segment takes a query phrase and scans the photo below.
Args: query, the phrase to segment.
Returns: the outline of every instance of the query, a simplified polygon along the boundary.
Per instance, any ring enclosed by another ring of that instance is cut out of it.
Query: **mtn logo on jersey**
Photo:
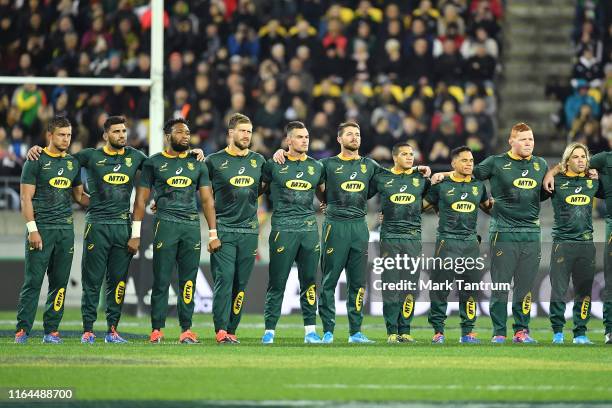
[[[577,206],[581,206],[590,204],[591,200],[589,196],[582,194],[574,194],[569,196],[564,200],[568,203],[568,204]]]
[[[54,177],[49,180],[49,184],[53,187],[61,189],[65,189],[70,187],[71,185],[71,180],[67,178],[63,177]]]
[[[473,212],[476,208],[476,204],[466,201],[457,201],[452,204],[451,207],[454,211],[465,213]]]
[[[129,176],[119,173],[110,173],[103,176],[103,179],[106,183],[116,185],[124,184],[128,182],[129,180]]]
[[[167,184],[172,187],[183,188],[190,186],[192,184],[192,180],[190,178],[183,176],[174,176],[167,179]],[[182,172],[182,168],[177,169],[177,174],[180,174]]]
[[[365,186],[364,182],[351,180],[349,181],[343,182],[340,187],[344,190],[348,192],[359,192],[363,190],[364,190]]]
[[[303,180],[288,180],[285,185],[288,188],[293,190],[304,191],[309,190],[312,188],[312,184],[310,182]]]
[[[399,204],[403,205],[408,204],[415,202],[416,198],[414,195],[407,193],[397,193],[397,194],[390,195],[389,200],[395,204]]]
[[[521,189],[532,189],[536,187],[537,185],[537,181],[533,179],[525,177],[524,176],[527,175],[528,170],[524,170],[523,173],[523,177],[515,179],[513,182],[513,185]]]
[[[254,183],[254,179],[252,177],[248,176],[244,176],[240,175],[241,176],[235,176],[229,179],[230,184],[236,187],[246,187],[250,186]]]

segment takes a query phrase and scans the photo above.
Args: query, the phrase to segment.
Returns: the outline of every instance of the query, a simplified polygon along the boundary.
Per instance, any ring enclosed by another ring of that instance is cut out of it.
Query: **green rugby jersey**
[[[555,187],[551,198],[554,211],[554,220],[552,236],[554,242],[567,241],[591,241],[593,237],[592,212],[593,204],[593,199],[599,188],[599,181],[591,179],[583,173],[577,174],[568,171],[564,174],[558,174],[555,178]]]
[[[206,161],[214,194],[217,223],[217,229],[221,231],[258,234],[258,228],[259,224],[257,216],[259,186],[262,175],[262,168],[265,162],[264,156],[250,150],[245,156],[239,156],[232,154],[227,148],[207,156]]]
[[[484,160],[474,168],[474,175],[478,180],[490,180],[491,194],[495,201],[491,214],[490,232],[523,232],[540,233],[540,228],[539,212],[541,199],[545,197],[542,193],[542,181],[548,169],[546,161],[534,155],[525,160],[515,156],[510,152],[502,154],[491,156]]]
[[[433,185],[429,190],[425,198],[427,202],[437,207],[439,212],[439,221],[437,233],[439,239],[452,239],[469,240],[478,238],[476,232],[478,211],[480,203],[484,202],[488,199],[486,188],[483,182],[474,178],[469,176],[462,178],[451,175],[440,183]]]
[[[592,156],[589,163],[589,167],[598,171],[599,175],[599,180],[606,206],[606,212],[605,219],[608,230],[612,230],[612,152],[602,152]],[[555,183],[555,189],[557,188]]]
[[[56,154],[49,152],[45,147],[38,161],[25,161],[21,176],[21,184],[35,185],[36,189],[32,200],[35,220],[39,228],[56,229],[73,229],[72,200],[72,187],[81,185],[80,166],[75,158],[67,154]]]
[[[283,165],[275,163],[271,158],[264,165],[262,171],[262,180],[270,185],[270,197],[273,207],[271,224],[274,231],[318,231],[313,203],[317,186],[323,183],[322,176],[323,167],[320,162],[306,155],[303,159],[288,159]]]
[[[334,220],[354,220],[365,217],[367,210],[367,201],[370,196],[369,194],[370,182],[377,173],[384,170],[372,159],[365,157],[359,157],[355,159],[346,159],[340,155],[320,160],[324,169],[323,174],[325,185],[325,197],[327,205],[326,216]]]
[[[210,185],[208,172],[205,165],[194,157],[185,152],[175,156],[163,152],[154,155],[144,161],[139,186],[151,189],[157,206],[156,216],[163,220],[186,224],[199,225],[199,216],[197,208],[196,195],[199,188]]]
[[[411,170],[404,172],[397,172],[394,168],[389,171],[382,171],[376,174],[372,180],[370,196],[379,193],[381,202],[381,210],[384,216],[381,228],[381,238],[396,238],[420,240],[421,236],[421,213],[423,196],[428,190],[430,183],[421,173]]]
[[[131,198],[136,172],[141,169],[144,162],[147,158],[145,154],[131,147],[126,147],[117,152],[113,152],[103,147],[98,149],[88,148],[82,150],[74,155],[82,167],[86,168],[88,192],[90,196],[90,204],[86,213],[86,218],[89,223],[112,224],[124,224],[129,223]]]

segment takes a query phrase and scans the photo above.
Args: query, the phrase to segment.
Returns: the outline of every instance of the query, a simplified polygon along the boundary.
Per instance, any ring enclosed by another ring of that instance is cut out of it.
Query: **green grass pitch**
[[[274,346],[262,346],[263,318],[259,315],[244,315],[238,334],[242,344],[218,346],[214,343],[211,316],[199,314],[194,318],[194,329],[204,343],[197,345],[181,345],[177,343],[179,332],[175,318],[168,318],[165,345],[147,344],[149,325],[147,318],[124,317],[120,329],[131,341],[125,345],[103,344],[103,332],[97,332],[96,345],[80,345],[80,315],[78,310],[67,310],[61,327],[65,343],[61,345],[41,345],[41,311],[37,314],[36,331],[27,346],[13,344],[14,312],[0,312],[0,388],[5,395],[8,388],[73,388],[77,401],[103,400],[161,400],[174,401],[199,400],[260,400],[413,401],[521,401],[534,402],[567,401],[612,401],[612,346],[604,346],[601,321],[593,320],[589,334],[596,344],[592,346],[552,345],[548,322],[545,318],[534,319],[532,333],[540,343],[536,345],[488,345],[491,328],[488,317],[482,317],[477,324],[484,345],[458,345],[458,316],[448,319],[446,345],[430,345],[431,331],[424,317],[415,318],[412,334],[419,340],[415,345],[386,345],[383,318],[366,316],[363,332],[378,342],[372,345],[347,345],[347,317],[339,316],[334,345],[304,345],[301,318],[295,315],[281,317]],[[572,336],[566,329],[566,342]],[[0,401],[8,402],[3,394]]]

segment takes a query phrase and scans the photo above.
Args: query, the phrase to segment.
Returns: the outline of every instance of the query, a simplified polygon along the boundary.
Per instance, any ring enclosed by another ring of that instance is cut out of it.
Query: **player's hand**
[[[598,173],[599,172],[595,169],[589,169],[587,174],[591,179],[596,180],[599,178]]]
[[[380,213],[379,214],[379,222],[382,223],[384,219],[384,216],[382,212]]]
[[[155,214],[157,210],[156,202],[153,200],[150,205],[150,209],[153,215],[154,214]]]
[[[548,193],[552,193],[554,190],[554,176],[549,172],[548,171],[544,178],[542,183],[544,190],[548,192]]]
[[[42,252],[43,246],[42,237],[38,231],[29,232],[28,239],[30,247],[31,248],[35,250],[41,250]]]
[[[493,197],[492,197],[490,198],[489,199],[489,209],[492,209],[495,203],[495,201]]]
[[[208,242],[208,252],[210,253],[214,253],[218,251],[221,247],[221,241],[217,238],[216,238]]]
[[[443,181],[445,177],[445,174],[443,173],[435,173],[431,178],[431,184],[433,185],[439,183]]]
[[[128,241],[127,246],[128,252],[129,252],[134,255],[138,252],[140,244],[140,238],[130,238]]]
[[[285,156],[287,153],[286,151],[282,149],[279,149],[274,153],[273,158],[274,162],[280,164],[284,164],[285,162]]]
[[[190,150],[192,151],[190,152],[195,155],[198,162],[201,162],[205,160],[205,155],[202,149],[198,148]]]
[[[431,168],[428,166],[424,166],[420,165],[422,166],[417,166],[417,171],[421,173],[426,178],[431,176]]]
[[[320,205],[320,211],[324,214],[326,214],[327,204],[325,202],[321,202]]]
[[[35,161],[38,160],[43,150],[40,146],[35,145],[30,148],[27,153],[27,159],[31,161]]]

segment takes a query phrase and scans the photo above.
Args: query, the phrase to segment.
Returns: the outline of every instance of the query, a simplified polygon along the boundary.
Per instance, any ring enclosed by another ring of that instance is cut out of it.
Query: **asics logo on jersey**
[[[183,169],[184,168],[180,167],[176,170],[176,173],[174,174],[178,175],[182,173]]]
[[[115,170],[115,172],[119,170],[121,168],[121,164],[117,164],[113,169],[114,172]]]
[[[580,192],[582,189],[581,185],[580,187],[579,187],[575,189],[575,193],[580,193]]]
[[[240,173],[240,175],[244,173],[245,169],[245,167],[241,167],[238,172],[239,175]]]
[[[404,192],[407,188],[407,185],[403,185],[400,189],[400,192]]]
[[[301,172],[299,172],[296,174],[296,178],[298,178],[298,179],[302,177],[303,177],[303,172],[299,171]]]
[[[58,170],[58,176],[61,176],[63,174],[64,170],[65,169],[61,168]]]
[[[350,180],[354,180],[356,178],[357,174],[357,172],[353,172],[350,176]]]
[[[461,196],[461,200],[463,200],[467,198],[468,194],[469,193],[463,193]]]
[[[523,177],[524,177],[528,174],[529,170],[525,169],[527,170],[523,170],[521,174],[522,176]]]

